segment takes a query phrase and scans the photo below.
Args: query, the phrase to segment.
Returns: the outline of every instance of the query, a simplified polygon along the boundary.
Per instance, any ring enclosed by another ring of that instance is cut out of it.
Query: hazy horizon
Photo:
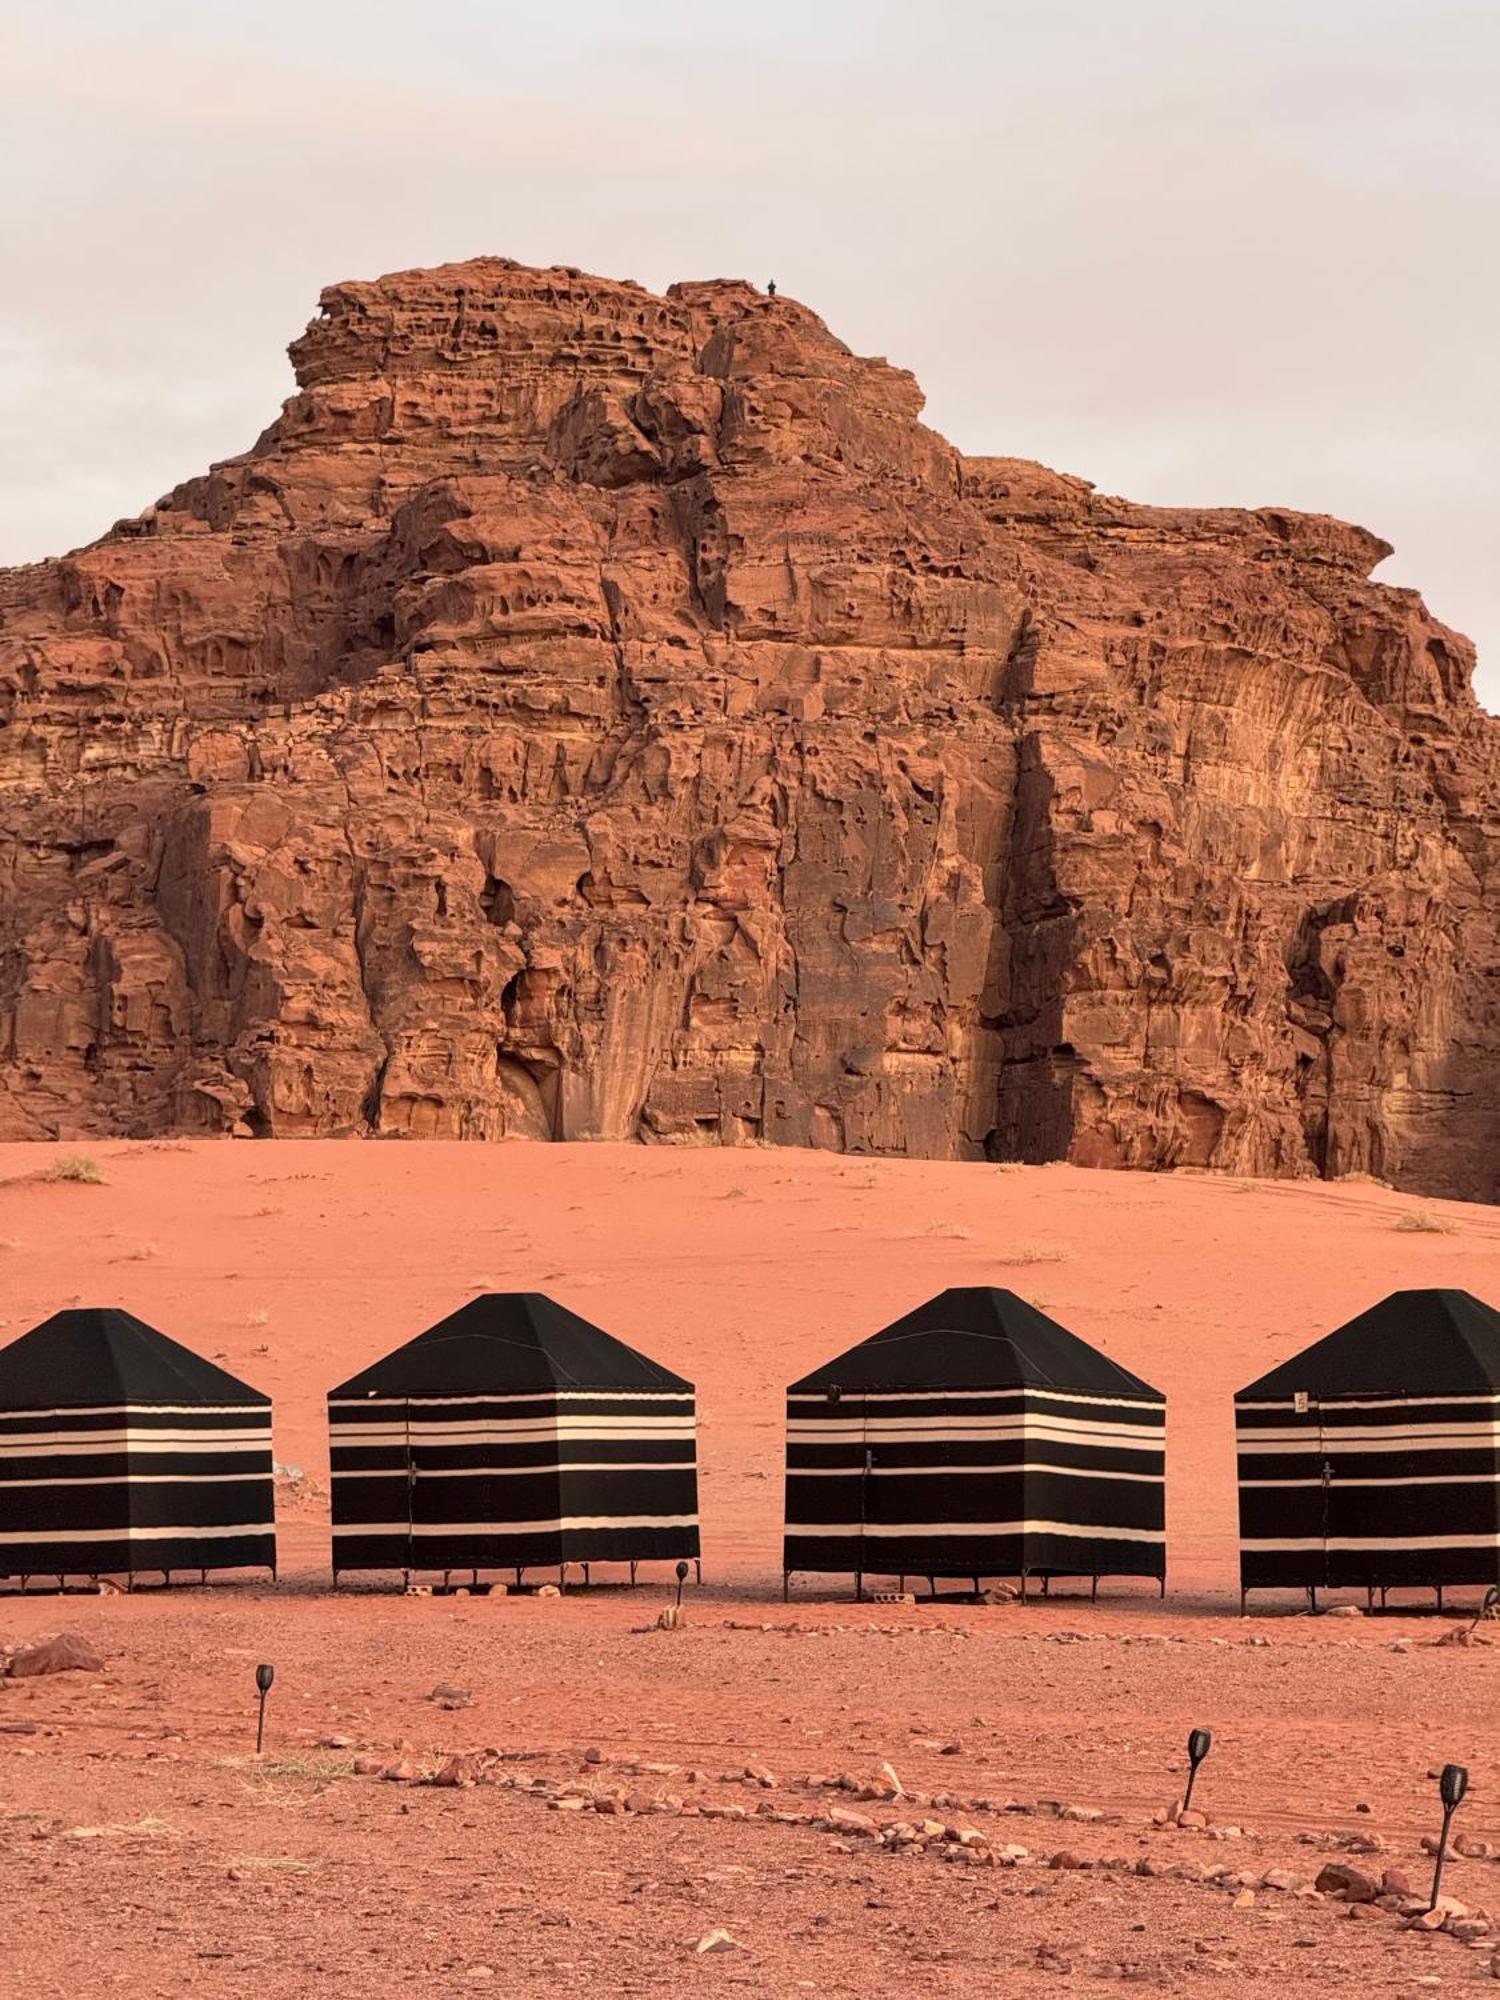
[[[228,16],[185,0],[15,0],[4,35],[7,296],[0,303],[0,563],[30,562],[91,540],[211,462],[249,447],[293,386],[285,352],[329,282],[490,253],[582,267],[661,288],[677,277],[773,277],[856,349],[912,368],[928,394],[927,420],[967,452],[1030,456],[1143,502],[1290,507],[1352,518],[1396,545],[1380,580],[1419,587],[1436,614],[1478,642],[1480,697],[1500,712],[1500,399],[1494,365],[1500,190],[1500,11],[1487,0],[1265,0],[1250,19],[1191,0],[1063,0],[1046,11],[998,0],[935,0],[918,14],[884,0],[764,3],[753,18],[675,0],[577,1],[566,18],[468,0],[429,0],[419,42],[390,0],[296,8],[280,0]]]

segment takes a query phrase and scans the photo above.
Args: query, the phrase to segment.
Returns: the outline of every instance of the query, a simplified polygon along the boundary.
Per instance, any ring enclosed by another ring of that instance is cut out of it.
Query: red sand
[[[556,1813],[509,1790],[442,1791],[347,1775],[356,1750],[520,1749],[518,1768],[575,1777],[583,1746],[701,1768],[705,1781],[651,1779],[693,1800],[748,1801],[722,1774],[764,1760],[780,1781],[762,1802],[809,1810],[800,1778],[894,1761],[908,1787],[1105,1807],[1119,1825],[975,1812],[995,1837],[1049,1853],[1315,1873],[1323,1855],[1296,1835],[1375,1828],[1395,1863],[1425,1883],[1417,1839],[1434,1821],[1429,1765],[1455,1755],[1473,1765],[1468,1832],[1500,1840],[1497,1648],[1431,1651],[1437,1621],[1234,1616],[1232,1389],[1396,1285],[1450,1284],[1500,1299],[1500,1210],[1402,1197],[1378,1188],[889,1163],[796,1153],[330,1143],[0,1147],[0,1306],[9,1336],[68,1302],[123,1303],[274,1395],[278,1456],[325,1482],[324,1390],[481,1288],[543,1288],[695,1379],[700,1396],[707,1589],[680,1635],[644,1634],[660,1590],[520,1601],[327,1594],[326,1503],[314,1492],[282,1521],[284,1587],[0,1601],[0,1649],[70,1626],[103,1649],[107,1673],[0,1685],[0,1994],[297,1997],[320,1991],[566,1993],[582,1987],[976,1995],[1092,1990],[1096,1976],[1180,1989],[1426,1992],[1487,1973],[1491,1952],[1264,1888],[1240,1911],[1222,1887],[1092,1870],[946,1868],[780,1822]],[[1008,1283],[1157,1384],[1169,1396],[1169,1602],[1114,1584],[1097,1605],[859,1609],[806,1589],[786,1614],[779,1601],[780,1434],[784,1382],[945,1284]],[[1148,1825],[1181,1780],[1181,1740],[1201,1720],[1217,1730],[1203,1802],[1250,1833],[1221,1843]],[[248,1759],[252,1666],[276,1660],[270,1757]],[[1500,1864],[1457,1860],[1451,1893],[1500,1910]],[[108,1177],[103,1187],[36,1180],[53,1158],[88,1151]],[[440,1680],[474,1689],[473,1708],[447,1713],[425,1699]],[[722,1924],[745,1948],[699,1958],[692,1941]],[[729,1627],[791,1620],[821,1628],[816,1638]],[[1453,1225],[1450,1233],[1396,1227],[1415,1210]]]

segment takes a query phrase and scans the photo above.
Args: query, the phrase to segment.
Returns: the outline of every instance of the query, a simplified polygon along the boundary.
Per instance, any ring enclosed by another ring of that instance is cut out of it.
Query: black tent
[[[784,1571],[945,1576],[1164,1575],[1164,1400],[1158,1392],[1011,1292],[988,1287],[947,1290],[789,1388]]]
[[[1376,1588],[1500,1582],[1500,1313],[1463,1291],[1435,1289],[1398,1291],[1242,1390],[1235,1399],[1243,1588],[1345,1586]]]
[[[693,1385],[538,1292],[482,1295],[329,1393],[334,1569],[471,1570],[565,1564],[697,1557],[696,1431]]]
[[[0,1351],[0,1576],[125,1573],[275,1565],[274,1488],[270,1399],[121,1309],[60,1311]]]

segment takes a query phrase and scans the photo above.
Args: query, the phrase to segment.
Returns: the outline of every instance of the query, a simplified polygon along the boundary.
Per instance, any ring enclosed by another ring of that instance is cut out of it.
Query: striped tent
[[[1164,1400],[1156,1390],[1007,1290],[950,1288],[789,1388],[784,1572],[853,1572],[860,1589],[864,1575],[995,1576],[1135,1575],[1164,1579]]]
[[[1500,1313],[1463,1291],[1435,1289],[1398,1291],[1245,1388],[1235,1398],[1243,1592],[1256,1588],[1390,1587],[1500,1582]]]
[[[695,1405],[692,1385],[538,1292],[480,1296],[329,1394],[334,1570],[470,1570],[624,1562],[698,1556]]]
[[[275,1566],[274,1487],[270,1399],[121,1309],[60,1311],[0,1352],[0,1575],[11,1577],[123,1574]]]

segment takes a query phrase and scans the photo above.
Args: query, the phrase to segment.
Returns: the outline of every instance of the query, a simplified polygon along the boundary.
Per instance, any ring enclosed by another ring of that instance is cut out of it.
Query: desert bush
[[[1397,1230],[1408,1233],[1452,1234],[1457,1232],[1459,1225],[1455,1220],[1423,1209],[1405,1211],[1399,1215],[1394,1225]]]
[[[41,1171],[39,1177],[42,1181],[97,1185],[105,1183],[105,1176],[97,1161],[87,1156],[63,1156]]]

